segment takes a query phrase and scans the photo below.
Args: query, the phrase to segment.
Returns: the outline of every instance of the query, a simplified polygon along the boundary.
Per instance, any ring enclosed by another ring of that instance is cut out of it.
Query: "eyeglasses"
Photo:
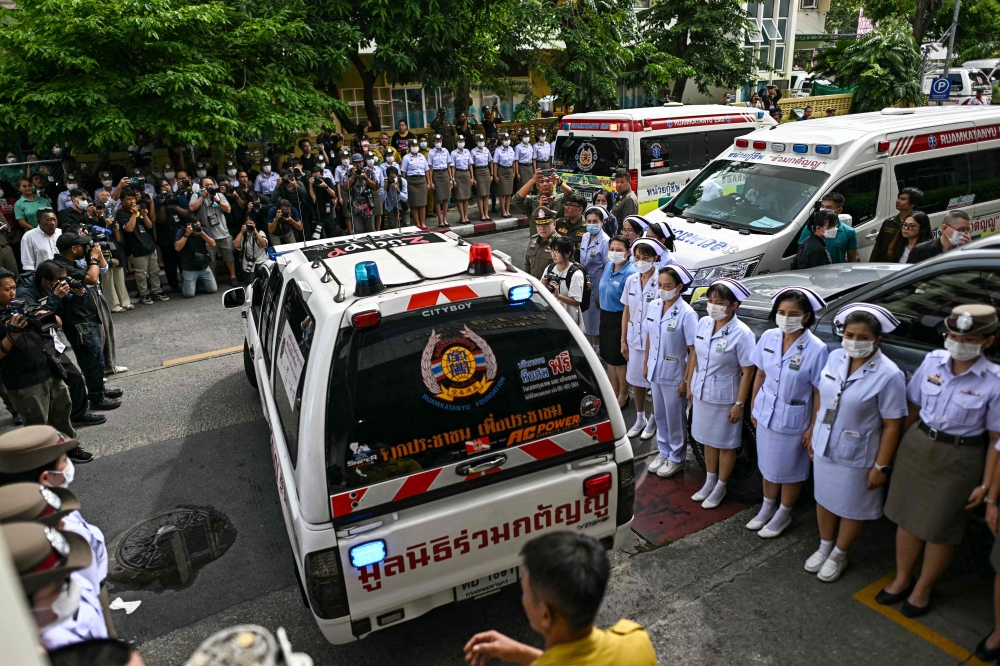
[[[583,206],[578,203],[574,202],[565,202],[564,204],[564,208],[568,207],[572,207],[583,208],[581,207]]]
[[[903,224],[902,227],[904,229],[915,230],[920,228],[919,224]]]

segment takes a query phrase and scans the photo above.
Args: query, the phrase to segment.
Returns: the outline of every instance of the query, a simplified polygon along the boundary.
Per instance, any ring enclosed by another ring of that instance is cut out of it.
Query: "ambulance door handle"
[[[878,235],[879,231],[877,230],[871,233],[866,235],[866,239],[870,239],[874,238]]]
[[[501,453],[487,458],[482,458],[459,465],[456,469],[457,474],[463,476],[479,473],[501,466],[507,461],[507,456]]]

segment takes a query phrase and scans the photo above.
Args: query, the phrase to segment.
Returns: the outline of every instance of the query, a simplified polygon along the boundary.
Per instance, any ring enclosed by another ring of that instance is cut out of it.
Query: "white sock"
[[[698,494],[705,495],[709,494],[717,485],[718,475],[717,473],[707,473],[706,481],[702,488]]]
[[[646,423],[646,418],[644,412],[638,412],[634,428],[637,427],[644,427]]]
[[[719,480],[707,499],[711,504],[720,503],[726,492],[726,482]]]
[[[818,551],[824,555],[824,557],[828,557],[834,548],[834,540],[825,541],[827,540],[821,540],[820,545]]]
[[[769,521],[774,515],[777,499],[769,499],[765,497],[761,508],[757,515],[754,517],[752,522],[758,521],[765,522]]]
[[[791,513],[791,507],[787,507],[782,504],[778,509],[770,520],[767,525],[768,529],[775,530],[779,529],[791,520],[790,511]]]
[[[833,551],[830,554],[828,558],[838,564],[843,562],[846,558],[846,552],[834,547]]]

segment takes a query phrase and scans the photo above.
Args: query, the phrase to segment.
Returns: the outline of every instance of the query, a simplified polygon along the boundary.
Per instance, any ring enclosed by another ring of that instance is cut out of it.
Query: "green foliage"
[[[838,40],[835,44],[820,51],[816,56],[810,71],[819,77],[828,78],[832,78],[836,76],[839,71],[839,64],[844,55],[845,50],[855,42],[852,40]]]
[[[140,131],[169,143],[234,146],[238,137],[266,136],[284,138],[317,126],[340,102],[314,87],[311,76],[318,71],[343,69],[346,53],[334,47],[321,44],[308,21],[309,12],[304,0],[263,0],[232,5],[219,0],[19,0],[17,10],[0,11],[0,86],[6,93],[0,101],[0,131],[12,142],[25,133],[40,146],[68,140],[76,150],[105,149],[133,141]]]

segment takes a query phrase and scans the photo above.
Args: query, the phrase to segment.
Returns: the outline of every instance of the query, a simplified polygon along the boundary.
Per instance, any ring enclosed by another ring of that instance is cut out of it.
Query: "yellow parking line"
[[[202,353],[184,357],[168,360],[162,362],[162,367],[169,367],[185,363],[212,358],[242,351],[243,345]]]
[[[949,655],[970,666],[989,666],[986,663],[976,658],[972,652],[960,646],[916,621],[905,616],[893,608],[879,604],[875,600],[876,595],[896,577],[894,571],[853,595],[856,600],[915,634]]]

